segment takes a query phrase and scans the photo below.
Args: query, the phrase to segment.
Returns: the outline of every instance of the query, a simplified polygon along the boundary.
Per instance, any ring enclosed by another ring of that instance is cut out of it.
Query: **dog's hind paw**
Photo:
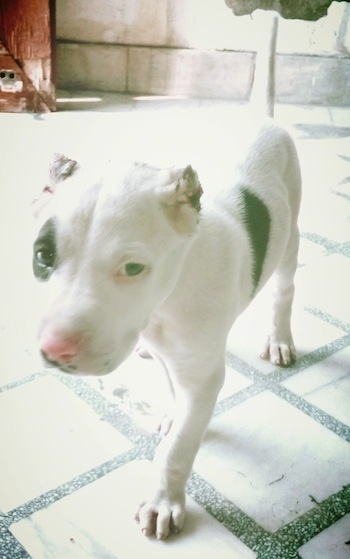
[[[287,367],[291,365],[295,362],[296,358],[296,352],[293,341],[288,341],[288,342],[276,340],[269,337],[261,353],[260,352],[260,357],[265,360],[268,360],[275,365],[283,367]]]

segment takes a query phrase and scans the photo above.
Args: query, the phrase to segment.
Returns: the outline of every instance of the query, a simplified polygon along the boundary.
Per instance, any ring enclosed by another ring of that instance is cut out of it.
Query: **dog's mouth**
[[[46,352],[41,351],[41,357],[46,367],[55,368],[60,371],[66,373],[84,376],[87,375],[96,375],[101,376],[106,375],[110,373],[118,366],[114,363],[108,361],[104,363],[104,366],[93,370],[84,370],[84,368],[81,368],[75,364],[67,362],[68,363],[62,363],[62,362],[50,359],[45,353]]]
[[[77,371],[77,367],[73,364],[67,363],[61,363],[58,361],[52,360],[44,353],[46,352],[41,351],[41,356],[46,366],[57,368],[60,371],[68,373],[73,373]]]

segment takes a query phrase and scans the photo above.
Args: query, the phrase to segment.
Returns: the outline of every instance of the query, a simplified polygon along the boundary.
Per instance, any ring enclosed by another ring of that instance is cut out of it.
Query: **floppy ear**
[[[176,172],[178,176],[176,181],[160,189],[160,197],[162,205],[171,223],[176,230],[181,233],[189,233],[194,230],[198,222],[200,209],[201,209],[200,200],[203,191],[197,174],[189,164],[188,166],[181,170]]]
[[[50,186],[53,188],[59,183],[63,181],[74,173],[78,166],[77,161],[73,160],[62,154],[55,153],[52,159],[50,164],[49,169]]]
[[[79,166],[77,161],[73,160],[62,154],[54,153],[49,166],[49,183],[44,186],[39,197],[32,202],[33,214],[36,218],[42,209],[49,201],[56,190],[58,184],[64,181],[65,179],[74,174]]]

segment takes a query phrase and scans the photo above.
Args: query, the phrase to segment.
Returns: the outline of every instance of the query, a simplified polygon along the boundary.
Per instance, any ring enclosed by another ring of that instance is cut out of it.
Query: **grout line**
[[[284,557],[288,557],[288,559],[299,558],[297,551],[290,540],[286,542],[280,537],[276,537],[275,534],[267,531],[241,510],[231,501],[226,498],[197,473],[194,471],[191,475],[187,484],[187,493],[203,508],[232,534],[253,551],[257,553],[257,559],[280,559]]]
[[[316,503],[314,507],[285,526],[279,529],[276,533],[276,538],[281,541],[285,539],[295,542],[298,548],[308,542],[320,533],[334,524],[350,512],[350,484],[345,486],[338,492],[332,495],[320,503]]]
[[[264,529],[216,490],[197,473],[193,472],[190,477],[187,488],[187,493],[193,497],[195,501],[253,551],[258,552],[258,559],[278,559],[282,557],[299,558],[298,549],[321,532],[332,525],[350,512],[350,484],[346,486],[320,503],[316,503],[312,509],[272,534]]]
[[[266,377],[266,375],[257,369],[241,359],[236,355],[228,351],[226,353],[226,364],[254,382],[263,381]]]
[[[311,306],[305,306],[305,310],[316,317],[350,334],[350,323],[347,323],[330,314],[315,307]]]
[[[253,397],[265,390],[270,390],[290,404],[304,413],[346,441],[350,442],[350,426],[346,425],[318,407],[310,403],[304,398],[289,390],[280,384],[284,380],[321,361],[349,345],[350,341],[350,335],[347,335],[326,345],[305,356],[299,360],[291,367],[287,369],[281,369],[266,375],[257,375],[255,370],[251,371],[249,365],[229,353],[228,364],[234,364],[235,369],[249,378],[255,378],[256,380],[254,384],[242,390],[235,394],[224,399],[218,403],[215,409],[214,416],[221,414],[251,397]]]
[[[350,427],[335,418],[316,406],[312,404],[302,397],[301,397],[282,386],[277,385],[269,388],[271,391],[280,397],[289,404],[293,405],[296,408],[310,417],[318,423],[327,428],[327,430],[336,434],[341,438],[350,443]]]
[[[264,384],[258,383],[254,383],[238,392],[223,399],[218,402],[215,407],[214,412],[212,417],[215,417],[230,410],[231,409],[236,406],[252,397],[253,397],[264,391],[266,388]]]
[[[221,524],[242,541],[246,545],[252,549],[259,546],[259,542],[270,538],[270,533],[260,526],[251,518],[242,511],[231,501],[225,497],[211,485],[194,470],[191,474],[186,487],[186,492],[202,507]]]
[[[50,372],[44,370],[39,372],[31,374],[16,381],[14,381],[2,386],[0,386],[0,394],[19,387],[32,381],[36,380],[36,379],[44,377],[50,374]]]
[[[138,458],[152,459],[153,450],[157,443],[156,438],[149,434],[140,436],[142,429],[134,425],[131,419],[114,404],[110,403],[107,399],[79,378],[54,372],[55,376],[90,406],[102,417],[138,446],[108,462],[98,466],[63,485],[35,498],[30,502],[16,508],[0,520],[0,527],[6,534],[6,526],[28,516],[63,497],[81,488],[126,463]],[[241,511],[230,501],[226,499],[213,489],[208,490],[209,484],[193,473],[189,483],[189,492],[208,512],[252,549],[259,552],[258,558],[269,559],[279,556],[278,545],[282,553],[285,549],[285,544],[278,542]],[[253,381],[252,385],[218,403],[215,415],[223,412],[266,389],[270,389],[288,402],[309,415],[346,440],[350,440],[350,428],[278,384],[289,376],[284,370],[273,371],[270,375],[265,375],[232,354],[228,354],[228,363]],[[310,365],[310,356],[314,364],[349,344],[349,336],[345,336],[306,356],[293,367],[291,374],[295,374]],[[49,373],[41,372],[5,386],[1,390],[13,388]],[[344,324],[330,316],[310,307],[309,311],[323,319],[344,328]],[[15,542],[15,538],[9,533],[5,536]],[[279,534],[286,534],[286,529],[280,529]],[[294,523],[301,522],[304,517],[300,517]],[[24,558],[20,550],[18,557]],[[287,557],[299,557],[291,554]],[[339,493],[334,498],[339,500]],[[311,539],[306,537],[305,542]],[[150,444],[153,448],[150,452]]]
[[[54,376],[86,403],[103,419],[108,422],[111,426],[117,430],[131,442],[136,445],[140,445],[144,444],[153,448],[157,443],[160,437],[156,434],[152,434],[138,426],[118,405],[111,402],[87,383],[80,377],[60,373],[55,371]],[[145,453],[149,458],[153,451]]]
[[[1,556],[0,554],[1,559],[33,559],[28,553],[22,545],[8,529],[0,527],[0,543],[1,547],[0,550]]]
[[[342,350],[350,345],[350,334],[346,335],[320,347],[313,351],[298,358],[294,364],[289,367],[284,368],[280,367],[275,369],[269,373],[265,374],[262,373],[230,352],[226,352],[226,364],[249,379],[256,383],[260,383],[264,384],[266,388],[282,382],[307,368],[312,366]],[[328,322],[340,328],[338,320],[334,318],[334,322]],[[319,310],[318,318],[325,319],[323,315],[327,314]],[[350,326],[343,323],[342,330],[350,330]]]
[[[7,527],[14,523],[18,522],[53,504],[57,501],[83,488],[133,460],[138,459],[143,459],[143,454],[139,455],[138,449],[135,447],[101,464],[52,489],[13,509],[0,517],[1,523]]]
[[[271,372],[267,377],[270,381],[271,384],[276,384],[285,380],[306,369],[315,365],[337,353],[350,345],[350,334],[346,335],[320,347],[313,351],[298,358],[294,364],[290,367]]]
[[[319,234],[306,232],[302,232],[300,236],[302,238],[310,241],[321,246],[326,249],[329,254],[340,254],[348,257],[350,256],[349,251],[349,242],[341,242],[333,241]],[[335,191],[334,194],[338,194]]]

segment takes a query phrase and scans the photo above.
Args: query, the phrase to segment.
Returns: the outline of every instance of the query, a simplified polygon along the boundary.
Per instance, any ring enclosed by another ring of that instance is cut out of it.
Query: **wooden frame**
[[[55,89],[55,9],[54,0],[0,0],[0,112],[47,112],[56,108]]]

